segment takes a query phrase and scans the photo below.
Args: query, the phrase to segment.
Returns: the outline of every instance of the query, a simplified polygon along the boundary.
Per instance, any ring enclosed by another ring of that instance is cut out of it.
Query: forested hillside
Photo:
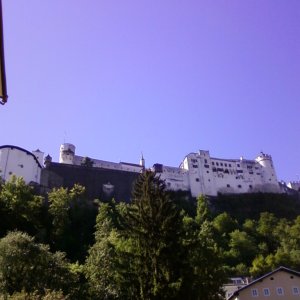
[[[45,195],[40,195],[36,189],[25,184],[22,179],[13,177],[11,181],[0,184],[0,294],[7,299],[45,299],[183,299],[219,299],[222,294],[221,287],[228,276],[258,276],[281,265],[300,270],[300,229],[299,200],[285,195],[262,194],[231,196],[222,196],[212,199],[201,197],[195,203],[184,193],[167,193],[163,182],[148,170],[140,176],[134,188],[131,203],[101,202],[101,199],[87,199],[84,187],[76,185],[71,189],[59,188],[51,191]]]

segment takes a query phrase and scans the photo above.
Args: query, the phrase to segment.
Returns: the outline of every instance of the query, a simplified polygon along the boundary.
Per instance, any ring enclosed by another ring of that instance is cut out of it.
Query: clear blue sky
[[[9,99],[6,105],[0,107],[1,133],[1,144],[12,144],[31,150],[40,149],[57,161],[60,144],[65,141],[76,144],[76,154],[111,161],[138,162],[143,151],[148,168],[157,162],[177,167],[185,155],[200,149],[209,150],[212,157],[237,158],[243,156],[252,160],[261,150],[272,155],[279,180],[296,180],[300,173],[300,124],[299,120],[300,104],[300,0],[225,0],[215,1],[189,0],[185,1],[171,0],[156,1],[142,0],[29,0],[25,1],[3,0],[6,68]]]

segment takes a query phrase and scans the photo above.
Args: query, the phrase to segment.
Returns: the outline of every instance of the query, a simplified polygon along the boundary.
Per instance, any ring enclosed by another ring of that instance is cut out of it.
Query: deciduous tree
[[[77,279],[75,274],[70,271],[68,263],[65,258],[64,254],[60,252],[51,253],[48,246],[36,243],[32,237],[25,233],[17,232],[12,232],[0,240],[0,291],[4,294],[11,294],[18,292],[32,293],[36,291],[40,294],[44,294],[46,289],[55,290],[57,291],[62,290],[64,294],[75,293],[75,289]]]

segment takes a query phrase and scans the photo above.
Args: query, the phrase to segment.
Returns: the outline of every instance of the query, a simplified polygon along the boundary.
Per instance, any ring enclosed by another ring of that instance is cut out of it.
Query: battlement
[[[260,153],[257,157],[256,159],[265,159],[272,160],[272,156],[268,154],[261,152]]]

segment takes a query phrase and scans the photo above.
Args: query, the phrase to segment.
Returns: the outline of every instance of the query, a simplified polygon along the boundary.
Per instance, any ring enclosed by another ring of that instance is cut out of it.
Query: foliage
[[[208,218],[210,214],[207,201],[203,196],[198,199],[197,214],[193,218],[179,210],[166,193],[164,183],[153,172],[147,171],[140,176],[135,186],[133,193],[133,203],[126,205],[112,202],[100,205],[95,234],[96,243],[91,247],[85,266],[86,275],[90,284],[90,291],[94,299],[205,299],[210,300],[219,299],[223,292],[221,288],[222,284],[225,280],[221,254],[217,245],[214,240],[212,226]]]
[[[77,280],[76,275],[70,272],[68,263],[65,258],[64,254],[59,252],[51,253],[48,246],[35,243],[33,238],[24,233],[18,232],[12,232],[0,240],[0,291],[4,294],[12,294],[18,292],[32,293],[36,291],[42,295],[46,289],[59,291],[61,289],[65,294],[74,293],[76,289],[73,289]]]
[[[48,193],[49,209],[49,214],[52,220],[51,233],[50,235],[51,245],[54,250],[58,250],[66,252],[69,258],[74,261],[78,260],[83,262],[88,249],[88,247],[93,243],[93,227],[95,223],[96,212],[94,208],[84,196],[85,188],[79,185],[75,184],[73,188],[69,190],[65,188],[54,189]]]
[[[127,267],[126,262],[123,258],[126,257],[126,252],[120,245],[123,241],[117,229],[117,221],[116,217],[118,214],[114,201],[110,203],[100,204],[99,208],[99,212],[97,217],[95,237],[96,241],[89,251],[85,266],[85,273],[89,283],[89,289],[93,299],[126,299],[130,292],[131,288],[130,284],[126,285],[126,277],[130,279],[130,271],[128,268],[127,274],[123,274]]]
[[[98,214],[96,219],[97,207],[85,195],[85,188],[77,184],[72,189],[62,188],[52,190],[43,198],[30,186],[26,185],[23,179],[14,177],[9,182],[0,182],[0,247],[0,296],[10,299],[187,299],[198,299],[215,300],[222,295],[221,287],[226,275],[239,276],[260,276],[282,265],[300,270],[300,216],[297,217],[299,200],[280,195],[264,194],[231,196],[221,196],[217,199],[208,199],[202,195],[196,202],[189,202],[189,194],[166,192],[164,182],[152,172],[146,171],[138,179],[135,186],[131,204],[98,201]],[[28,233],[15,232],[6,233],[12,230],[21,230]],[[289,209],[296,209],[291,215]],[[220,205],[219,199],[225,202]],[[74,263],[69,263],[67,257]]]
[[[238,194],[232,195],[220,194],[212,200],[214,209],[214,211],[218,214],[225,212],[232,216],[235,216],[240,223],[244,223],[245,219],[249,219],[258,220],[262,212],[268,212],[274,214],[278,218],[285,218],[291,220],[297,217],[300,213],[300,200],[299,196],[293,195],[284,194],[262,193],[250,193],[246,194]]]
[[[94,162],[91,158],[87,157],[85,157],[82,159],[81,166],[88,167],[93,167]]]
[[[147,171],[140,175],[135,185],[133,192],[133,202],[129,207],[126,217],[127,234],[132,240],[135,246],[134,270],[138,280],[140,297],[142,299],[151,299],[155,298],[166,299],[172,299],[180,287],[180,275],[181,255],[180,246],[181,220],[179,211],[165,192],[165,183],[151,171]]]
[[[42,295],[37,292],[29,293],[23,292],[25,291],[15,293],[12,295],[7,297],[7,300],[66,300],[70,299],[69,297],[64,295],[62,291],[57,291],[45,290],[45,293],[43,294]]]
[[[25,183],[22,177],[18,177],[12,176],[10,180],[1,184],[0,193],[0,212],[1,216],[0,220],[0,233],[3,237],[7,232],[7,231],[16,229],[25,231],[33,235],[38,235],[43,236],[41,215],[43,202],[43,197],[34,194],[33,188]]]
[[[191,299],[205,299],[209,300],[222,299],[223,292],[222,285],[226,279],[224,270],[222,266],[223,264],[222,257],[220,249],[214,240],[214,236],[212,224],[209,220],[210,215],[206,198],[202,196],[197,199],[197,215],[193,218],[185,215],[183,221],[184,234],[182,239],[182,243],[184,247],[185,257],[183,272],[182,288],[181,291],[180,298]]]

